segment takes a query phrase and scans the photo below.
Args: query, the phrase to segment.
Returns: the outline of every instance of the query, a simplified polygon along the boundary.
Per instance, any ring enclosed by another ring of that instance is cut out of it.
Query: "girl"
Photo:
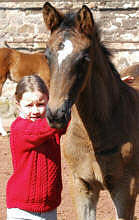
[[[47,120],[45,117],[48,98],[48,91],[43,81],[36,75],[24,76],[21,81],[17,85],[15,95],[19,111],[19,117],[12,123],[11,127],[10,144],[12,156],[13,167],[14,171],[7,184],[7,220],[19,220],[23,219],[32,220],[48,219],[52,220],[56,220],[56,207],[60,204],[61,200],[62,181],[61,180],[61,168],[60,145],[60,136],[65,133],[66,129],[59,130],[49,127]]]

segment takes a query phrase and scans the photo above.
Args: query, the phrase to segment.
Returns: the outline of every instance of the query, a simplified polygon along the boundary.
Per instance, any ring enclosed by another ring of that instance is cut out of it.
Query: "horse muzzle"
[[[71,117],[71,108],[69,106],[68,102],[65,101],[63,105],[59,108],[55,110],[52,110],[50,106],[48,104],[47,108],[46,115],[48,122],[50,126],[50,127],[60,129],[66,127]]]

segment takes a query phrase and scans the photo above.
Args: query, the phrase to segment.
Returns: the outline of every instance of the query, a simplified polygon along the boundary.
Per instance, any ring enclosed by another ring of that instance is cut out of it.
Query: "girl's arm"
[[[34,148],[40,145],[49,139],[53,137],[51,136],[58,135],[62,135],[65,131],[52,128],[48,125],[46,118],[42,119],[39,119],[33,122],[29,120],[20,118],[19,118],[12,124],[11,129],[10,142],[14,144],[22,146],[25,149],[29,149]]]

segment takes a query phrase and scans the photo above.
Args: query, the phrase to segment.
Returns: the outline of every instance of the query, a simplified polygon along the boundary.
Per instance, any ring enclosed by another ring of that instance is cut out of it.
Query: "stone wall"
[[[73,8],[74,9],[78,9],[84,4],[91,8],[94,18],[99,24],[101,31],[102,41],[104,41],[108,48],[111,48],[113,55],[113,61],[119,71],[128,66],[129,65],[139,62],[139,0],[118,0],[114,1],[110,0],[83,1],[56,1],[52,0],[51,3],[56,7],[62,10],[63,12]],[[44,51],[45,46],[50,34],[46,28],[43,21],[42,12],[42,7],[45,1],[29,1],[15,1],[17,2],[0,1],[0,47],[6,47],[5,41],[11,47],[23,52],[27,53],[39,51]],[[14,92],[15,84],[14,84],[7,80],[3,89],[3,97],[8,98],[12,96]]]

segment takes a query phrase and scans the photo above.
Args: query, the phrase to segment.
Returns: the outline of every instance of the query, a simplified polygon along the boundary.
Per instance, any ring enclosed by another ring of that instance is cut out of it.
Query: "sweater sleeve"
[[[19,146],[19,145],[23,148],[27,150],[37,147],[47,141],[47,140],[52,138],[52,136],[60,136],[65,132],[62,130],[60,130],[52,128],[49,126],[46,119],[39,119],[34,122],[31,121],[26,119],[18,118],[17,119],[12,125],[11,128],[10,142],[15,145],[15,144]]]

